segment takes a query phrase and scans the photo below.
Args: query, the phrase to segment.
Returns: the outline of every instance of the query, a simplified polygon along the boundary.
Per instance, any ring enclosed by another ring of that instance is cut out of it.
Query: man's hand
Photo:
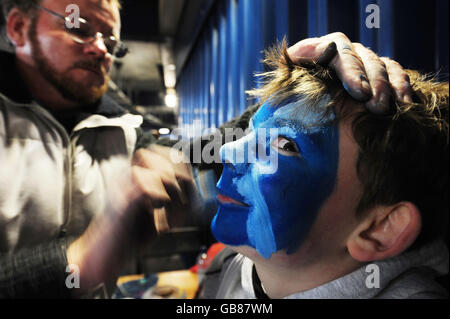
[[[300,64],[310,62],[311,60],[322,65],[327,65],[334,70],[342,82],[345,89],[355,99],[366,103],[367,109],[376,114],[383,114],[389,111],[390,100],[393,94],[396,101],[401,104],[412,102],[412,92],[408,76],[400,64],[387,58],[379,58],[375,53],[358,43],[353,43],[342,33],[334,33],[318,38],[313,38],[302,40],[288,49],[289,56],[294,63]]]
[[[156,223],[157,219],[162,220],[166,212],[169,226],[173,228],[182,224],[199,203],[199,195],[193,177],[192,168],[182,153],[172,148],[155,145],[152,145],[151,150],[141,149],[136,152],[133,161],[132,175],[136,182],[149,199],[154,198],[153,194],[155,191],[164,193],[160,195],[162,200],[158,208],[162,209],[155,214],[155,223],[157,228],[164,225]],[[155,175],[161,177],[157,185],[153,185],[146,181],[152,178],[144,179],[149,175]],[[150,202],[147,208],[152,209]]]
[[[180,224],[184,213],[188,215],[188,207],[192,207],[192,203],[188,203],[187,198],[193,199],[197,193],[190,166],[182,162],[174,163],[171,155],[173,151],[169,148],[154,146],[151,151],[143,149],[137,151],[134,156],[132,166],[129,174],[125,172],[108,191],[108,204],[104,214],[93,219],[84,234],[71,244],[67,251],[68,263],[76,265],[80,272],[80,289],[74,292],[74,296],[80,296],[104,282],[117,275],[128,253],[139,245],[146,244],[137,240],[143,238],[147,240],[155,236],[157,232],[167,231],[170,225]]]

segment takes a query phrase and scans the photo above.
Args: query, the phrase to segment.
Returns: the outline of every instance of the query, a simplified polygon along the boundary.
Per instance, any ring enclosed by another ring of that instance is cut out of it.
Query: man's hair
[[[301,100],[313,110],[327,93],[331,95],[331,101],[323,114],[325,118],[329,112],[334,112],[338,122],[347,118],[351,120],[352,133],[359,149],[356,168],[363,190],[356,211],[357,217],[361,217],[369,210],[379,205],[391,205],[404,201],[410,201],[420,209],[422,221],[422,231],[413,246],[417,247],[432,239],[447,235],[448,227],[448,182],[449,178],[448,165],[449,126],[448,121],[449,88],[448,82],[440,83],[415,71],[407,70],[413,92],[413,102],[404,104],[392,103],[392,113],[385,115],[376,115],[366,110],[362,103],[344,106],[351,97],[347,94],[337,76],[331,71],[316,64],[302,66],[294,64],[288,56],[284,40],[282,44],[268,51],[264,62],[271,70],[263,74],[264,84],[261,88],[248,92],[253,96],[260,99],[259,104],[270,100],[273,105],[278,105],[284,101]]]
[[[31,11],[33,7],[33,2],[34,4],[38,4],[42,1],[40,0],[3,0],[1,4],[3,13],[4,18],[5,16],[5,22],[7,19],[7,17],[9,13],[13,8],[17,8],[24,12],[29,12]]]
[[[29,12],[33,10],[34,8],[33,4],[39,4],[43,1],[41,0],[3,0],[1,4],[4,17],[6,22],[7,18],[7,17],[9,13],[13,8],[17,8],[24,12],[28,13]],[[117,4],[118,8],[121,9],[121,5],[120,0],[107,0],[116,4]]]

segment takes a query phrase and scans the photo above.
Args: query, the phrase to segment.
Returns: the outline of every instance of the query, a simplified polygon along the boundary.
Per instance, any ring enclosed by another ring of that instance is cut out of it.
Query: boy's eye
[[[283,155],[288,156],[299,156],[300,152],[298,147],[295,142],[287,138],[280,136],[275,139],[271,144],[271,146],[275,148],[275,150],[276,150]]]

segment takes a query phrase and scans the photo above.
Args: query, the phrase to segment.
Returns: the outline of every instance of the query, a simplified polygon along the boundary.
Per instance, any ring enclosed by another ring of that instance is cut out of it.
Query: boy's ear
[[[351,256],[357,261],[364,262],[387,259],[400,254],[408,248],[415,240],[418,236],[421,230],[421,219],[420,212],[416,205],[410,202],[402,202],[388,207],[376,207],[368,213],[368,217],[361,222],[352,233],[347,241],[347,248]]]
[[[16,47],[20,47],[25,45],[29,26],[30,20],[22,11],[17,8],[13,8],[8,15],[7,20],[7,35],[10,40],[14,45]]]

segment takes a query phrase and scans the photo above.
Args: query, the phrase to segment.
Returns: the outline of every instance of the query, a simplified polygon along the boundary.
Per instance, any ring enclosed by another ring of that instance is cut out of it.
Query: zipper
[[[65,215],[65,219],[61,225],[59,237],[65,237],[67,233],[67,227],[71,219],[72,215],[73,185],[73,170],[75,150],[75,145],[72,141],[74,135],[72,131],[69,136],[64,129],[64,134],[66,135],[68,144],[66,157],[67,163],[67,183],[66,181],[67,194],[65,194],[65,212],[67,212]]]
[[[71,219],[72,213],[72,199],[73,187],[72,183],[73,175],[73,155],[75,154],[75,150],[74,143],[72,143],[74,132],[69,135],[61,124],[53,118],[53,116],[45,109],[33,101],[31,105],[39,111],[50,123],[54,125],[59,132],[66,147],[64,158],[64,171],[66,179],[65,184],[64,192],[63,219],[62,223],[60,227],[58,238],[62,238],[66,236],[67,232],[67,227]]]
[[[75,150],[74,133],[76,133],[72,131],[69,136],[64,127],[58,123],[59,122],[54,121],[60,130],[62,129],[62,134],[65,139],[67,144],[65,158],[65,165],[66,181],[64,199],[64,218],[62,224],[60,228],[59,238],[66,237],[68,224],[70,223],[72,215],[73,187],[73,170]]]

